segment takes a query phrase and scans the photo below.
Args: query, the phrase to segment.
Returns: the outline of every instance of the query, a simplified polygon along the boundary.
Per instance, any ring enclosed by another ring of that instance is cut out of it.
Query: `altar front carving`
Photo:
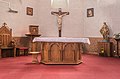
[[[61,38],[63,37],[55,38],[49,38],[35,37],[33,41],[34,42],[41,42],[41,63],[48,64],[78,64],[82,62],[81,53],[81,44],[84,43],[90,43],[88,38]]]

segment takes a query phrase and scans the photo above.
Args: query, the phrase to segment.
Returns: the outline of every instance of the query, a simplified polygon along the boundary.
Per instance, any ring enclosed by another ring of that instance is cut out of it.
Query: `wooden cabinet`
[[[98,42],[98,52],[100,56],[113,56],[113,46],[112,48],[113,44],[112,42]]]

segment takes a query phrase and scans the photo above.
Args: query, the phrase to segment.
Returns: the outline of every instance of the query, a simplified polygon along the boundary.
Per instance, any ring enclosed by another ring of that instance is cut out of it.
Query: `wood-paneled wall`
[[[90,45],[86,44],[83,45],[83,52],[88,53],[93,53],[93,54],[98,52],[98,50],[97,43],[103,40],[101,39],[103,38],[93,37],[88,38],[90,39],[90,43],[92,43]],[[27,37],[13,37],[13,38],[16,42],[17,46],[25,46],[29,47],[29,38]],[[117,42],[112,38],[111,37],[110,42],[113,42],[113,46],[115,49],[116,50],[117,50],[116,47],[117,49],[116,44]],[[38,44],[37,50],[40,50],[38,49],[40,48]]]

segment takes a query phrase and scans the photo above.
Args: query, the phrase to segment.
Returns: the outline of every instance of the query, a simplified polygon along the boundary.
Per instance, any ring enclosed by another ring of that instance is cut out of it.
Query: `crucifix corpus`
[[[62,24],[62,20],[63,16],[68,15],[69,15],[69,12],[62,12],[61,8],[60,7],[58,12],[51,12],[52,15],[56,15],[57,17],[57,21],[59,33],[59,37],[61,37]]]

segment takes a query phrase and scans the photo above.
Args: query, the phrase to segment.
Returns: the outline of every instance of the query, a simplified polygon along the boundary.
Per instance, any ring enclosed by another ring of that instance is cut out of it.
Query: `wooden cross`
[[[69,12],[62,12],[61,8],[60,7],[58,12],[51,12],[52,15],[55,15],[59,18],[57,20],[59,33],[59,37],[61,37],[62,24],[62,20],[63,16],[68,15],[69,15]]]
[[[3,26],[6,26],[8,24],[4,23],[3,22]]]

